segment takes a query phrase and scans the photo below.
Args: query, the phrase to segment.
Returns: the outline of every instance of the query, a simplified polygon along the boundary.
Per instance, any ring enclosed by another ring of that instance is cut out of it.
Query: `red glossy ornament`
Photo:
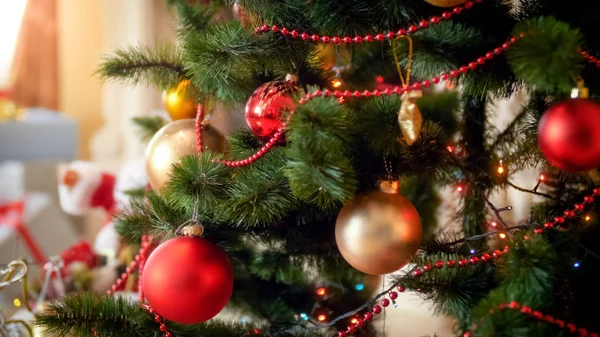
[[[565,171],[574,172],[587,171],[600,166],[600,104],[592,100],[584,98],[576,98],[556,103],[545,112],[540,121],[538,129],[538,141],[541,151],[549,162],[555,166]]]
[[[295,107],[295,103],[291,95],[299,90],[296,85],[297,77],[293,75],[287,75],[285,81],[276,81],[268,82],[258,87],[250,97],[245,108],[245,117],[247,124],[254,135],[267,142],[282,126],[282,111],[292,111]]]
[[[198,237],[182,236],[167,241],[158,246],[151,254],[147,260],[142,278],[143,285],[147,301],[156,313],[168,320],[184,324],[196,324],[209,320],[221,311],[229,301],[233,288],[233,272],[229,260],[223,251],[211,243]]]

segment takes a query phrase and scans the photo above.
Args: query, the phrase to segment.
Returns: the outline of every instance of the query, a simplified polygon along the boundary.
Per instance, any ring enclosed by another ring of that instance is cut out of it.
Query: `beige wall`
[[[162,42],[167,41],[174,41],[175,35],[174,31],[175,21],[166,9],[165,0],[58,0],[59,37],[59,81],[60,85],[59,110],[75,119],[79,127],[79,157],[86,160],[94,159],[93,150],[90,149],[92,136],[100,129],[105,122],[102,111],[112,102],[107,103],[106,92],[98,78],[93,75],[103,53],[112,51],[116,46],[123,46],[120,36],[130,36],[125,40],[135,40],[136,35],[141,40]],[[129,10],[136,10],[138,17],[140,8],[148,20],[151,15],[149,23],[141,26],[129,19],[136,15]],[[151,98],[153,107],[159,108],[161,95],[157,94]]]
[[[93,74],[97,66],[104,45],[103,14],[103,8],[104,0],[58,0],[59,34],[59,83],[60,87],[59,110],[72,117],[77,121],[79,129],[79,154],[81,159],[90,159],[89,143],[93,134],[103,123],[101,116],[101,83]]]

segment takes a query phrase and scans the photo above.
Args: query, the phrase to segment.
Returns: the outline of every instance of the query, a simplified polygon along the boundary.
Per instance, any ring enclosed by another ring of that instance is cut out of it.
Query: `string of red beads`
[[[578,333],[580,337],[599,337],[598,333],[594,332],[588,332],[588,330],[584,328],[577,328],[576,324],[570,323],[565,324],[565,321],[561,319],[557,319],[550,315],[546,315],[539,311],[535,311],[531,308],[527,306],[522,305],[516,301],[512,301],[508,304],[504,303],[499,304],[497,308],[500,310],[504,310],[508,309],[518,311],[524,314],[532,317],[538,320],[546,322],[546,323],[555,325],[562,329],[567,329],[571,334]],[[463,334],[463,337],[472,337],[472,332],[468,331]],[[490,313],[494,312],[493,308]]]
[[[450,20],[453,16],[461,14],[464,9],[469,9],[473,7],[474,3],[479,3],[483,0],[469,0],[462,5],[454,7],[451,11],[444,11],[441,16],[434,16],[426,20],[422,20],[416,25],[411,25],[405,29],[403,28],[396,31],[381,32],[376,34],[369,34],[365,36],[356,35],[352,37],[348,36],[342,37],[313,34],[306,32],[299,33],[298,31],[275,25],[263,25],[255,29],[255,33],[267,32],[271,31],[282,35],[318,43],[348,44],[353,43],[361,43],[366,42],[368,43],[389,40],[408,35],[427,28],[432,24],[438,24],[443,20]]]
[[[414,268],[411,274],[412,277],[421,277],[426,272],[436,269],[447,268],[464,267],[494,260],[509,252],[509,247],[505,246],[502,250],[496,250],[491,254],[487,253],[458,260],[446,260],[448,261],[439,260],[433,264],[427,264]],[[562,216],[557,216],[551,221],[546,222],[542,227],[534,229],[534,234],[542,234],[544,230],[552,229],[557,227],[563,228],[566,220],[574,217],[579,213],[585,210],[586,207],[593,203],[596,197],[600,197],[600,188],[594,188],[591,193],[583,197],[583,203],[575,203],[573,208],[565,210]],[[339,331],[334,337],[345,337],[363,326],[365,322],[372,321],[373,315],[379,315],[382,311],[382,307],[387,307],[397,299],[399,292],[403,292],[406,290],[401,286],[397,287],[398,292],[392,290],[386,294],[389,298],[383,298],[379,303],[374,305],[372,311],[364,314],[363,319],[350,325],[344,330]],[[466,335],[463,337],[468,337],[471,335]],[[594,337],[590,334],[589,337]]]
[[[230,161],[222,159],[217,159],[216,161],[226,166],[231,167],[239,167],[246,166],[256,161],[265,155],[279,140],[283,135],[286,125],[284,122],[282,125],[271,138],[268,142],[263,145],[256,153],[249,157],[241,160]]]
[[[138,271],[138,291],[139,299],[140,303],[143,303],[145,298],[143,288],[142,277],[144,269],[148,256],[148,252],[151,245],[151,241],[148,235],[143,235],[142,240],[142,248],[143,248],[140,252],[140,259]]]
[[[150,243],[146,244],[142,243],[142,246],[138,252],[134,259],[126,269],[117,280],[107,292],[108,295],[112,295],[115,292],[121,289],[125,284],[128,278],[136,269],[142,260],[142,256],[146,255],[149,248],[150,248]]]
[[[574,204],[573,208],[565,210],[562,216],[556,216],[550,221],[545,222],[542,227],[534,229],[534,231],[537,235],[543,233],[543,231],[556,228],[560,230],[565,228],[565,221],[574,217],[578,214],[582,212],[586,207],[594,202],[595,198],[600,196],[600,188],[594,188],[590,194],[583,197],[583,202]]]
[[[153,308],[146,304],[142,304],[141,307],[153,315],[156,323],[159,323],[159,330],[164,333],[164,337],[172,337],[172,335],[168,330],[167,332],[167,327],[164,323],[162,317],[155,312]]]
[[[589,53],[585,51],[582,51],[580,52],[584,59],[588,61],[590,64],[595,65],[595,66],[600,68],[600,59],[590,55]]]

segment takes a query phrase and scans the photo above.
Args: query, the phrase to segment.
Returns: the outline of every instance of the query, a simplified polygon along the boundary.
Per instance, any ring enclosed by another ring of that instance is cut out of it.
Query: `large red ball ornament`
[[[250,97],[245,108],[245,116],[247,124],[254,135],[266,141],[272,137],[282,125],[282,111],[292,111],[295,107],[295,103],[291,95],[298,91],[297,82],[297,77],[293,75],[287,75],[285,81],[276,81],[268,82],[258,87]]]
[[[196,324],[209,320],[220,312],[227,304],[231,296],[233,288],[233,272],[229,260],[223,251],[209,242],[198,237],[182,236],[167,241],[158,246],[151,254],[146,262],[142,277],[143,286],[146,298],[151,307],[160,315],[169,320],[184,324]]]
[[[543,115],[538,126],[538,142],[541,151],[549,162],[562,170],[570,172],[578,172],[590,170],[600,166],[600,104],[592,100],[584,98],[576,98],[559,102],[550,107]]]

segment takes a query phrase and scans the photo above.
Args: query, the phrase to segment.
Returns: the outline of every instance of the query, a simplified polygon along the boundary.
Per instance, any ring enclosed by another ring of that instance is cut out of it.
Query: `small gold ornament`
[[[379,275],[391,273],[398,270],[408,263],[410,259],[418,250],[422,237],[422,228],[419,214],[410,201],[389,187],[397,185],[385,181],[379,189],[357,196],[354,201],[343,207],[339,214],[336,222],[335,233],[337,246],[345,260],[356,269],[366,274]]]
[[[198,152],[197,147],[195,124],[195,119],[184,119],[182,120],[174,121],[164,126],[155,134],[149,143],[146,154],[146,169],[150,184],[155,191],[159,192],[168,182],[172,173],[172,169],[173,165],[178,164],[184,156],[195,154]],[[222,153],[226,152],[227,145],[225,137],[217,130],[208,124],[202,125],[202,143],[205,149],[215,152]]]
[[[196,89],[194,88],[189,80],[183,80],[176,86],[178,87],[169,90],[164,93],[164,102],[165,108],[172,120],[177,120],[194,118],[196,115],[196,109],[197,103],[195,99]]]
[[[460,5],[466,2],[468,0],[424,0],[428,3],[435,6],[442,7],[452,7]]]
[[[403,137],[408,145],[412,145],[419,137],[423,120],[422,115],[416,103],[416,98],[422,97],[422,92],[419,90],[404,91],[406,92],[401,96],[401,106],[398,115],[398,121]],[[403,76],[401,67],[398,56],[396,52],[396,40],[392,40],[392,47],[395,64],[404,89],[410,87],[410,78],[412,69],[413,53],[413,42],[411,37],[407,36],[401,36],[396,39],[407,39],[408,43],[408,52],[406,72],[406,76]]]
[[[398,113],[398,121],[403,137],[408,145],[412,145],[420,136],[423,118],[419,108],[416,103],[416,98],[422,97],[422,92],[418,90],[414,90],[403,94],[401,98],[402,101],[400,109]]]

